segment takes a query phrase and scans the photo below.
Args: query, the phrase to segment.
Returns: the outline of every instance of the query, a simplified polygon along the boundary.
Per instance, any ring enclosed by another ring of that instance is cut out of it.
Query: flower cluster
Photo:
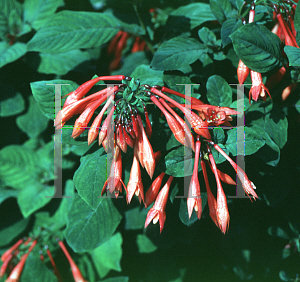
[[[145,194],[141,174],[141,167],[145,169],[152,180],[157,162],[161,156],[160,152],[154,152],[149,140],[152,134],[152,127],[149,118],[146,105],[153,104],[160,110],[174,136],[178,142],[195,152],[194,169],[190,185],[187,203],[189,217],[194,209],[200,220],[202,210],[200,188],[198,177],[198,164],[200,159],[206,185],[210,214],[213,220],[223,233],[227,230],[229,219],[226,197],[220,181],[230,184],[236,184],[229,176],[217,169],[210,147],[212,147],[218,151],[229,161],[236,171],[243,185],[245,192],[256,198],[255,187],[248,179],[246,175],[229,157],[218,145],[212,142],[210,133],[209,126],[230,125],[231,116],[239,113],[231,108],[208,105],[195,98],[190,97],[191,108],[186,107],[168,96],[168,94],[175,95],[179,97],[186,98],[184,94],[177,92],[166,87],[143,85],[131,78],[121,76],[107,76],[95,78],[85,83],[69,94],[62,109],[58,114],[55,121],[55,126],[59,128],[74,115],[80,114],[75,123],[72,135],[75,139],[86,129],[88,129],[88,145],[92,144],[98,136],[99,143],[106,150],[111,149],[113,153],[113,160],[110,170],[110,174],[103,187],[101,195],[108,191],[117,197],[124,187],[128,205],[135,194],[146,207],[155,201],[146,218],[145,227],[147,227],[151,221],[160,223],[160,231],[162,231],[166,218],[165,209],[173,176],[169,176],[168,180],[161,190],[164,172],[157,177]],[[122,180],[122,152],[126,154],[128,146],[133,148],[133,160],[127,187]],[[84,97],[92,86],[101,80],[114,80],[119,81],[120,85],[106,88],[89,96]],[[205,166],[206,161],[211,168],[215,176],[217,184],[217,200],[210,189]],[[96,110],[101,106],[102,108],[93,121],[89,128],[88,125]],[[144,112],[145,120],[143,124],[140,112]],[[182,113],[187,118],[187,124],[182,117]],[[203,156],[208,154],[209,158],[205,161]],[[106,111],[107,117],[101,122]]]
[[[1,260],[3,263],[0,269],[0,278],[4,276],[5,273],[9,273],[8,278],[4,281],[9,282],[15,282],[19,281],[23,269],[27,259],[29,255],[37,245],[39,240],[39,236],[35,237],[23,238],[19,240],[11,247],[6,251],[5,251],[1,257]],[[73,276],[75,282],[87,282],[83,277],[79,269],[71,257],[64,244],[61,240],[57,239],[59,245],[69,262]],[[44,248],[51,264],[53,268],[53,271],[59,282],[63,281],[61,275],[57,268],[49,248],[46,244]],[[39,253],[41,261],[45,261],[44,253],[42,249],[40,249]]]

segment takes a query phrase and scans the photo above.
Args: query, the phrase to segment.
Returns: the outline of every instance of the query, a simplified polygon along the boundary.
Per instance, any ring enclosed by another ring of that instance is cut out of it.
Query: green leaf
[[[120,69],[116,70],[112,72],[112,75],[119,75],[120,73],[124,75],[125,76],[131,76],[131,74],[138,66],[143,65],[148,65],[150,62],[149,58],[147,56],[146,52],[142,51],[138,52],[135,52],[130,54],[126,57],[125,58],[123,64]],[[136,76],[134,77],[138,78],[140,77]]]
[[[111,198],[100,198],[97,208],[93,209],[77,194],[75,194],[71,208],[68,214],[67,227],[65,233],[67,242],[75,252],[83,252],[95,249],[97,247],[109,239],[115,231],[120,222],[122,217],[113,204]]]
[[[29,138],[36,138],[47,128],[49,120],[43,115],[38,106],[38,104],[35,99],[31,96],[29,98],[29,108],[27,112],[23,115],[17,117],[16,122],[19,128],[28,135]]]
[[[282,58],[280,46],[280,40],[277,35],[273,34],[269,29],[264,26],[254,23],[250,23],[245,25],[241,27],[229,36],[232,40],[234,49],[240,59],[251,69],[258,72],[263,73],[271,70],[281,65]]]
[[[18,2],[15,0],[2,0],[0,3],[0,9],[1,13],[2,13],[8,18],[9,15],[12,10],[17,10],[20,15],[22,11],[22,5]]]
[[[39,174],[43,172],[39,166],[39,159],[36,153],[28,148],[21,146],[15,145],[11,145],[3,148],[0,152],[0,177],[2,185],[15,188],[16,189],[21,189],[26,187],[29,185],[33,185],[38,182],[40,182],[40,178]]]
[[[90,56],[88,52],[79,50],[72,50],[62,53],[58,53],[54,54],[50,53],[40,53],[41,62],[40,63],[37,70],[38,72],[48,74],[64,75],[66,74],[80,64],[90,59]]]
[[[44,262],[42,262],[38,254],[31,252],[26,260],[26,261],[24,269],[22,272],[22,281],[27,281],[36,282],[40,281],[47,282],[56,282],[57,278],[53,272],[48,268]]]
[[[55,12],[57,8],[64,5],[64,1],[62,0],[25,0],[24,5],[24,21],[30,23],[33,28],[37,30],[38,29],[44,25]]]
[[[101,278],[105,277],[111,269],[119,272],[122,270],[121,267],[120,263],[122,256],[122,248],[121,246],[123,241],[121,233],[117,233],[114,235],[100,246],[92,251],[91,254],[95,267],[100,277]]]
[[[5,42],[0,42],[0,68],[7,64],[11,63],[11,62],[15,61],[23,56],[26,52],[26,44],[18,42],[14,43],[13,45],[9,45],[9,43]]]
[[[194,222],[198,220],[198,218],[194,210],[193,211],[191,217],[192,218],[189,218],[187,206],[187,201],[183,199],[181,199],[179,211],[179,217],[183,224],[187,225],[188,226],[192,225]],[[202,206],[202,211],[203,211],[207,202],[207,193],[205,192],[201,192]]]
[[[28,42],[27,49],[29,51],[52,53],[66,52],[70,50],[82,48],[93,48],[98,47],[109,41],[113,37],[115,36],[119,29],[119,21],[111,15],[103,13],[84,12],[66,11],[62,11],[53,15],[50,20],[39,29],[32,39]]]
[[[169,88],[173,90],[181,93],[185,93],[185,85],[179,85],[182,84],[192,84],[191,79],[187,76],[178,71],[179,72],[175,72],[167,73],[169,72],[164,72],[163,79]],[[197,96],[197,98],[199,98],[199,94],[192,94],[193,97]],[[173,94],[172,98],[176,99],[176,96],[174,95]],[[193,89],[198,86],[193,85],[192,88]]]
[[[98,150],[91,154],[81,157],[80,161],[80,165],[74,175],[74,184],[79,194],[82,198],[91,208],[96,209],[102,201],[101,195],[101,191],[104,184],[107,178],[107,155],[102,147]]]
[[[21,94],[17,92],[14,96],[15,97],[7,98],[4,100],[0,100],[0,117],[7,117],[19,114],[20,113],[25,109],[25,103],[23,98]]]
[[[207,91],[207,98],[210,104],[213,105],[224,107],[229,107],[232,102],[232,92],[231,88],[226,81],[226,80],[221,77],[217,75],[214,75],[210,77],[209,78],[206,85]]]
[[[163,85],[163,71],[155,70],[151,69],[149,65],[146,65],[142,64],[135,68],[135,69],[130,76],[136,78],[134,79],[139,79],[141,84],[147,84],[151,86],[156,85]]]
[[[284,51],[288,57],[289,63],[290,66],[294,66],[299,67],[300,65],[300,52],[299,48],[291,46],[285,46],[284,49]]]
[[[29,222],[29,218],[25,219],[22,219],[20,220],[15,223],[10,223],[10,225],[6,228],[0,230],[0,246],[4,246],[8,244],[26,229]]]
[[[143,207],[138,206],[129,210],[125,211],[124,216],[125,214],[125,229],[128,230],[136,230],[144,228],[144,226],[148,211],[149,211],[150,207],[149,207],[146,209]]]
[[[231,5],[231,3],[227,0],[210,0],[210,7],[213,14],[220,23],[223,23],[226,19],[228,17],[232,14],[234,10]]]
[[[248,127],[244,127],[244,130],[241,142],[237,140],[237,129],[235,128],[228,131],[228,138],[225,146],[230,152],[233,156],[242,155],[251,155],[258,151],[265,144],[265,140],[262,137],[262,136],[252,129]],[[243,149],[239,152],[238,149]]]
[[[229,18],[222,24],[221,31],[221,35],[222,43],[223,47],[225,47],[232,42],[232,41],[229,36],[243,25],[241,20],[237,20],[237,18]]]
[[[152,242],[146,235],[142,234],[139,234],[138,233],[136,242],[139,250],[139,253],[150,253],[154,252],[157,248],[157,246],[152,243]]]
[[[18,193],[18,191],[10,189],[8,189],[0,188],[0,204],[8,198],[13,197],[17,197]]]
[[[194,164],[193,165],[194,160],[184,155],[184,148],[185,147],[181,146],[176,149],[173,150],[165,156],[165,163],[161,162],[159,166],[161,171],[165,171],[166,175],[171,175],[175,177],[182,177],[192,175],[192,172]],[[185,173],[186,170],[186,175]]]
[[[205,22],[215,20],[215,18],[208,4],[204,3],[193,3],[185,6],[182,6],[175,10],[169,15],[168,24],[169,25],[174,27],[174,22],[176,22],[176,26],[177,24],[182,30],[184,25],[185,26],[184,30],[194,29],[196,27],[200,25]]]
[[[264,128],[255,124],[255,125],[250,128],[254,130],[263,137],[265,141],[265,145],[261,148],[260,149],[258,157],[262,159],[265,163],[272,166],[276,166],[278,163],[280,159],[280,149],[278,146],[271,138]]]
[[[282,109],[278,107],[270,101],[271,102],[259,104],[257,107],[250,107],[247,113],[247,118],[251,125],[257,125],[263,128],[269,135],[272,139],[278,146],[281,150],[287,141],[287,136],[288,122],[285,114]]]
[[[279,227],[272,226],[268,228],[268,234],[272,236],[278,237],[284,239],[291,239],[287,233],[281,228]]]
[[[156,69],[165,70],[176,70],[182,67],[190,65],[198,59],[202,53],[206,52],[206,47],[202,44],[201,44],[196,40],[192,38],[182,37],[176,37],[162,43],[155,54],[151,63],[151,66]]]
[[[198,32],[198,35],[201,40],[205,45],[205,46],[209,47],[213,47],[214,46],[217,39],[216,40],[216,35],[206,27],[202,27]]]
[[[217,128],[213,128],[213,141],[218,144],[221,143],[223,143],[225,140],[225,136],[224,129],[223,129],[219,127],[215,127]]]
[[[54,186],[49,186],[38,183],[33,184],[35,185],[27,185],[26,188],[21,190],[18,195],[17,199],[21,212],[24,217],[25,218],[32,214],[32,213],[36,211],[47,204],[51,200],[54,195],[55,191]]]
[[[298,5],[296,7],[294,18],[294,27],[297,33],[296,38],[298,46],[299,44],[300,46],[300,36],[299,38],[300,32],[300,9]]]
[[[73,91],[77,88],[78,88],[78,84],[72,81],[66,80],[56,79],[58,80],[40,81],[30,83],[31,89],[34,97],[38,103],[40,109],[45,116],[50,119],[54,120],[55,116],[55,110],[54,112],[55,106],[55,86],[53,85],[48,85],[51,84],[68,84],[66,85],[61,85],[61,92],[62,96],[63,96]],[[63,106],[63,102],[62,100],[62,104]]]

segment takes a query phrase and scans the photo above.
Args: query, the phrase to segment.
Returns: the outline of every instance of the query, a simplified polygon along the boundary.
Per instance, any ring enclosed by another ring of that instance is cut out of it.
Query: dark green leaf
[[[187,225],[188,226],[192,225],[194,222],[198,220],[198,218],[194,210],[193,211],[191,217],[192,218],[189,218],[187,206],[187,201],[183,199],[181,199],[179,211],[179,217],[183,224]],[[207,202],[207,193],[205,192],[201,192],[202,206],[202,211],[203,211]]]
[[[29,218],[25,219],[22,219],[18,221],[15,223],[10,223],[10,226],[6,228],[0,230],[0,246],[4,246],[8,244],[21,233],[25,230],[29,222]]]
[[[144,226],[147,214],[150,208],[149,206],[146,210],[144,207],[137,206],[135,208],[125,211],[125,229],[128,230],[133,230],[142,229]]]
[[[16,145],[11,145],[3,148],[0,152],[0,176],[2,185],[12,187],[16,189],[21,189],[27,187],[27,185],[33,185],[40,182],[39,172],[41,174],[40,164],[38,156],[35,152],[25,147]]]
[[[182,177],[192,175],[193,166],[194,166],[193,162],[194,162],[192,158],[191,158],[187,155],[185,156],[184,146],[181,146],[176,149],[173,150],[165,156],[165,163],[161,163],[160,167],[163,172],[164,170],[167,175],[171,175],[175,177]]]
[[[187,66],[191,64],[197,60],[203,52],[206,52],[206,47],[202,44],[201,44],[196,40],[192,38],[180,37],[175,37],[168,41],[163,42],[155,54],[151,63],[151,66],[156,69],[165,70],[176,70],[182,67]]]
[[[180,20],[179,24],[183,25],[184,24],[189,25],[185,28],[188,29],[192,29],[200,25],[205,22],[215,20],[215,18],[211,11],[211,10],[208,4],[204,3],[194,3],[184,6],[182,6],[175,10],[170,14],[169,18],[173,18],[175,20]]]
[[[233,13],[234,9],[232,8],[231,3],[227,0],[210,0],[210,7],[212,12],[217,19],[220,23],[223,23],[226,19],[228,17]]]
[[[296,47],[290,46],[285,46],[284,49],[285,52],[288,57],[289,63],[290,66],[294,66],[299,67],[300,65],[300,49]]]
[[[250,124],[253,125],[257,125],[263,128],[269,135],[272,139],[278,146],[281,150],[287,141],[287,134],[288,122],[286,117],[283,111],[271,102],[267,102],[269,103],[258,104],[258,106],[254,106],[249,108],[248,112],[248,120],[252,120]]]
[[[221,77],[217,75],[213,75],[208,79],[206,87],[207,89],[207,98],[210,104],[213,105],[224,107],[229,107],[232,102],[232,92],[231,88],[226,81],[226,80]]]
[[[244,127],[244,131],[240,134],[244,134],[243,135],[239,141],[237,138],[237,129],[235,128],[228,131],[228,138],[225,146],[230,152],[233,156],[242,155],[251,155],[258,151],[265,143],[265,141],[262,136],[252,129],[248,127]]]
[[[113,235],[110,239],[103,243],[103,244],[92,251],[91,254],[94,264],[100,277],[102,278],[106,276],[110,270],[114,270],[119,272],[122,270],[121,267],[120,263],[122,256],[122,248],[121,246],[123,241],[121,233],[115,233],[117,234]]]
[[[38,67],[37,71],[41,73],[49,74],[64,75],[77,66],[83,62],[89,60],[90,56],[88,52],[79,50],[72,50],[62,53],[53,54],[51,53],[40,53],[41,62],[40,63]]]
[[[184,75],[180,72],[173,72],[169,74],[168,72],[164,72],[163,79],[169,88],[173,90],[181,93],[185,93],[185,85],[181,85],[184,84],[192,84],[191,80],[188,76]],[[174,98],[176,97],[174,94],[172,98]],[[192,88],[196,87],[198,87],[193,85]],[[199,99],[199,94],[197,94],[198,96]]]
[[[55,110],[54,112],[55,106],[55,86],[53,85],[48,85],[51,84],[63,84],[65,85],[61,85],[61,92],[62,96],[63,96],[75,90],[78,86],[75,82],[67,80],[63,80],[57,79],[58,80],[40,81],[30,83],[31,89],[34,97],[38,103],[40,109],[44,115],[50,119],[54,120],[55,116]],[[63,106],[63,102],[62,100],[62,104]]]
[[[26,44],[18,42],[12,45],[10,45],[6,42],[0,42],[0,67],[2,67],[7,64],[12,62],[22,57],[26,52]]]
[[[38,29],[44,25],[55,12],[57,8],[64,5],[64,1],[62,0],[25,0],[24,5],[24,21],[30,23],[33,28],[37,30]]]
[[[119,75],[120,73],[124,75],[125,76],[131,76],[131,74],[138,66],[143,65],[147,65],[151,62],[150,61],[147,57],[147,56],[146,52],[140,51],[142,52],[135,52],[128,55],[124,60],[123,64],[120,69],[116,70],[112,72],[112,75]],[[135,76],[135,78],[140,78],[137,76]]]
[[[10,189],[8,189],[0,188],[0,204],[5,200],[8,198],[13,197],[17,197],[18,193],[18,191]]]
[[[266,143],[265,144],[261,149],[260,147],[260,153],[258,156],[267,164],[272,166],[276,166],[278,163],[280,159],[280,149],[278,146],[271,138],[264,128],[255,124],[255,125],[250,128],[254,130],[264,138]]]
[[[294,22],[294,27],[297,33],[296,38],[298,46],[299,44],[300,46],[300,36],[299,38],[300,32],[300,9],[298,5],[297,6],[295,11]]]
[[[209,47],[213,47],[214,46],[217,39],[216,40],[216,35],[206,27],[203,27],[198,31],[198,35],[201,40],[205,45],[205,46]]]
[[[237,18],[229,18],[222,24],[221,31],[221,35],[222,43],[223,47],[224,47],[231,43],[232,41],[229,36],[230,35],[239,28],[243,25],[241,20],[237,20]]]
[[[29,108],[27,112],[23,115],[17,117],[16,122],[19,128],[29,136],[29,138],[36,138],[47,128],[49,120],[43,115],[38,106],[38,104],[35,99],[31,96],[29,98]]]
[[[139,250],[139,253],[149,253],[154,252],[157,248],[147,236],[143,234],[139,234],[138,233],[136,242]]]
[[[6,117],[16,115],[22,112],[25,108],[25,103],[23,98],[21,94],[20,93],[16,93],[14,97],[8,98],[4,100],[0,101],[0,117]]]
[[[33,253],[30,253],[26,261],[24,269],[22,272],[22,281],[41,282],[39,281],[48,282],[56,282],[57,278],[53,272],[47,267],[45,263],[41,261],[40,257],[36,254],[32,252]]]
[[[279,227],[272,226],[268,228],[268,234],[272,236],[278,237],[284,239],[290,239],[290,238],[286,232],[281,228]]]
[[[67,228],[65,232],[67,242],[75,252],[83,252],[92,250],[111,238],[122,218],[118,211],[113,204],[111,198],[101,198],[96,208],[92,209],[78,194],[75,194],[71,208],[68,214]]]
[[[218,144],[221,143],[223,143],[225,140],[225,136],[224,129],[220,128],[216,127],[218,128],[213,128],[213,141]]]
[[[35,185],[27,185],[25,189],[22,189],[19,193],[17,198],[20,209],[22,214],[25,218],[48,203],[54,195],[55,191],[54,186],[49,186],[38,183],[33,184]]]
[[[135,69],[131,74],[130,76],[136,79],[139,79],[141,84],[147,84],[151,86],[156,85],[163,85],[163,71],[155,70],[151,69],[149,65],[144,65],[142,64],[135,68]]]
[[[95,48],[109,41],[119,30],[119,21],[111,15],[103,13],[84,12],[66,11],[61,11],[60,13],[54,14],[46,24],[42,26],[30,41],[27,46],[28,51],[33,51],[51,53],[66,52],[70,50],[82,48]]]
[[[91,154],[81,157],[80,165],[74,175],[74,184],[79,194],[86,202],[90,207],[94,209],[100,205],[98,204],[102,201],[100,197],[102,188],[107,178],[107,154],[105,153],[103,148],[101,148]]]
[[[280,39],[268,29],[264,26],[254,23],[250,23],[245,25],[241,27],[229,36],[232,40],[234,49],[240,59],[251,69],[258,72],[263,73],[271,70],[281,65],[282,58],[280,46]]]

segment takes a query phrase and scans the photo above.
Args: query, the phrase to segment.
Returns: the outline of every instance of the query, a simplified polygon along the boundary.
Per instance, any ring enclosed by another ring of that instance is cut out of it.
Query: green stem
[[[251,3],[250,5],[247,9],[242,15],[242,17],[244,17],[249,14],[249,12],[251,9]],[[255,1],[255,6],[257,6],[262,3],[264,2],[268,2],[265,0],[257,0],[259,1]]]
[[[135,11],[137,17],[142,28],[145,32],[148,38],[150,38],[146,27],[143,22],[139,14],[136,4],[133,4],[133,7]],[[149,49],[154,56],[155,51],[151,42],[148,39],[144,39],[143,37],[143,39],[146,43],[149,48]]]

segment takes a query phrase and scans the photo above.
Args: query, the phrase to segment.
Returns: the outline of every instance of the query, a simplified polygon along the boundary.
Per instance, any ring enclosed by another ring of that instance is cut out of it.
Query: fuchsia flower
[[[170,176],[167,182],[161,190],[158,195],[154,204],[154,205],[149,211],[146,218],[145,224],[145,228],[149,225],[152,220],[154,225],[155,224],[159,221],[160,227],[160,234],[162,231],[165,223],[166,217],[165,209],[168,197],[170,186],[172,181],[174,177]]]

